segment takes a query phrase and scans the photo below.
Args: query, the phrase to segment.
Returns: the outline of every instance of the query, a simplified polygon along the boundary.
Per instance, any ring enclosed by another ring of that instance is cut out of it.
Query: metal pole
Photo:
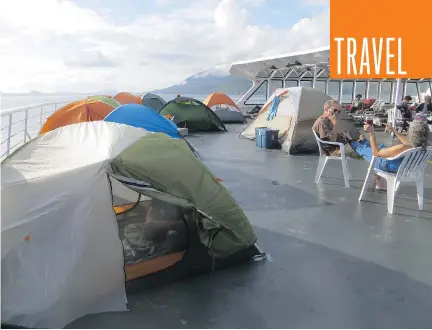
[[[7,145],[6,156],[8,156],[10,151],[11,138],[11,134],[12,118],[12,114],[9,114],[9,119],[8,134]]]
[[[352,96],[352,100],[354,100],[356,94],[357,94],[356,90],[357,86],[357,80],[354,80],[353,85],[352,95],[350,96]],[[366,96],[365,97],[366,99]]]
[[[317,66],[315,63],[314,67],[313,80],[312,88],[315,88],[316,87],[317,73]]]
[[[401,79],[397,79],[396,84],[395,98],[394,102],[395,102],[393,111],[392,116],[392,123],[393,127],[396,127],[396,122],[397,106],[399,95],[400,85]],[[394,133],[391,134],[392,138],[394,137]]]
[[[339,91],[339,96],[337,101],[340,103],[342,103],[343,85],[344,80],[340,80]]]

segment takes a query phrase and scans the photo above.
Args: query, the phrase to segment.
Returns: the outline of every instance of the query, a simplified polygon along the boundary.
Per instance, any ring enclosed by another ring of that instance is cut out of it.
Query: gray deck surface
[[[395,212],[393,216],[387,214],[385,193],[370,190],[365,197],[367,201],[359,203],[358,198],[368,164],[359,160],[350,160],[349,165],[353,178],[350,188],[344,188],[340,162],[334,162],[325,170],[322,182],[318,185],[313,183],[318,156],[290,156],[282,152],[258,149],[253,142],[236,138],[243,125],[227,125],[229,133],[196,135],[187,137],[215,174],[223,180],[247,214],[255,229],[260,244],[268,255],[267,260],[246,263],[143,292],[129,295],[130,313],[110,313],[86,316],[68,325],[75,328],[342,328],[432,328],[432,165],[428,166],[425,185],[425,211],[417,211],[416,190],[414,185],[402,185],[395,201]]]

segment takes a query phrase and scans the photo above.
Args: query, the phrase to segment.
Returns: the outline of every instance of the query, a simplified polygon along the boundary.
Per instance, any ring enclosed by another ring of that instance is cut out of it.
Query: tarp
[[[180,127],[186,127],[191,132],[216,131],[227,131],[224,125],[214,112],[200,101],[191,98],[183,97],[177,97],[166,104],[159,113],[163,116],[174,116],[174,122]]]
[[[277,96],[273,98],[272,104],[270,108],[267,112],[266,117],[266,121],[270,121],[274,119],[276,116],[278,108],[280,101],[279,97]]]
[[[283,89],[277,89],[263,107],[254,122],[247,126],[240,136],[250,139],[255,139],[255,129],[258,127],[266,127],[279,130],[279,137],[282,149],[290,153],[313,153],[318,151],[318,149],[315,138],[312,132],[312,127],[317,118],[322,115],[325,101],[332,99],[331,97],[319,90],[307,87],[294,87]],[[354,124],[346,113],[342,112],[339,116],[336,129],[336,132],[343,132],[346,128],[350,133],[355,140],[359,137],[359,133]],[[275,117],[267,122],[267,116],[273,111],[272,108],[275,99],[279,100]]]
[[[155,94],[149,93],[145,93],[141,98],[141,100],[143,105],[155,110],[155,111],[159,111],[165,106],[166,102],[166,101],[162,99],[162,98]]]
[[[40,130],[40,134],[42,134],[60,127],[77,123],[102,120],[116,107],[99,100],[82,100],[80,101],[73,102],[63,107],[58,110],[48,118]]]
[[[141,99],[138,97],[130,93],[126,92],[121,92],[114,96],[114,99],[121,103],[122,104],[142,104]]]
[[[136,127],[143,128],[151,132],[159,132],[164,133],[172,137],[176,138],[180,137],[177,126],[172,121],[165,118],[151,109],[142,105],[132,104],[127,104],[119,107],[109,114],[105,119],[105,121],[125,124]]]

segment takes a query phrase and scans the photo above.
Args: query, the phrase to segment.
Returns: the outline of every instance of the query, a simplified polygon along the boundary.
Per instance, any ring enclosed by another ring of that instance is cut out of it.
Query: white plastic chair
[[[348,170],[347,159],[345,155],[345,147],[343,143],[326,141],[321,140],[318,136],[316,132],[312,129],[314,135],[317,142],[320,154],[319,161],[315,178],[315,183],[319,183],[321,177],[328,160],[337,160],[341,161],[342,165],[344,179],[345,187],[350,188],[349,181],[350,175]],[[322,144],[335,145],[339,146],[340,150],[340,156],[328,156],[322,148]]]
[[[370,107],[370,108],[360,114],[353,114],[352,119],[357,123],[361,123],[363,122],[366,115],[371,115],[375,116],[376,112],[379,111],[380,108],[384,102],[382,100],[378,99],[374,101],[374,102]]]
[[[359,197],[359,201],[362,201],[366,191],[371,175],[374,173],[386,179],[387,185],[387,206],[389,214],[393,214],[395,196],[401,182],[415,182],[417,187],[417,193],[419,210],[423,210],[423,203],[424,195],[423,197],[424,185],[424,173],[428,160],[432,154],[432,147],[428,147],[426,151],[424,151],[420,148],[414,148],[403,152],[397,156],[392,158],[387,158],[387,160],[395,160],[404,157],[398,170],[397,173],[390,173],[375,169],[375,164],[377,157],[373,156],[371,161],[363,187]]]

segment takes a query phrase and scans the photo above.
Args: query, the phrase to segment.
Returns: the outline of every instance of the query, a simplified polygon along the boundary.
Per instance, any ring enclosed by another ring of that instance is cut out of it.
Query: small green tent
[[[193,98],[181,97],[177,97],[166,104],[159,112],[162,116],[170,116],[174,117],[173,121],[177,124],[178,127],[186,127],[191,132],[216,131],[226,131],[224,124],[222,122],[213,111],[201,102]]]
[[[121,106],[121,103],[109,96],[101,95],[96,95],[94,96],[90,96],[89,95],[88,100],[96,100],[109,105],[113,107],[115,109],[120,106]]]

